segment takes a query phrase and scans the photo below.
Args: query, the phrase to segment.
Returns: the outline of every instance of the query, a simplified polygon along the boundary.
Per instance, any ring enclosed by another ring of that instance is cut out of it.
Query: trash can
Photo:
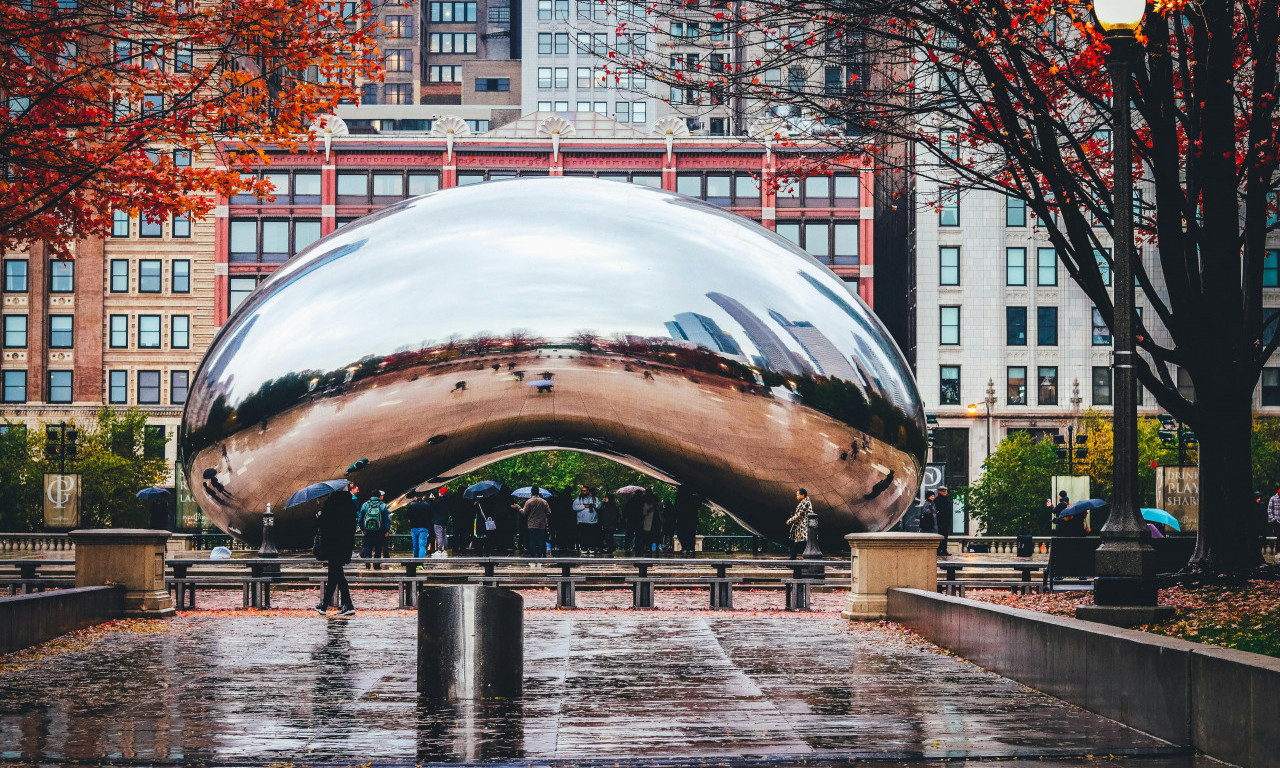
[[[475,585],[423,586],[418,599],[418,692],[426,698],[460,700],[516,697],[521,695],[523,679],[523,598],[509,589]]]
[[[1016,537],[1016,556],[1020,558],[1028,558],[1032,557],[1034,550],[1033,536],[1030,534],[1021,534]]]

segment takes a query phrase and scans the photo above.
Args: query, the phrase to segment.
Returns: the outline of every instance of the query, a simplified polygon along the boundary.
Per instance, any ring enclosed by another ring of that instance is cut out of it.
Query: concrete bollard
[[[848,619],[881,619],[887,615],[887,592],[892,587],[914,588],[932,592],[937,590],[937,547],[942,537],[935,534],[883,532],[877,533],[850,534],[845,536],[851,550],[851,585],[846,610],[841,614]]]
[[[423,697],[454,700],[504,698],[521,696],[523,683],[523,598],[512,590],[476,585],[429,586],[421,588],[418,603],[418,691]]]
[[[75,543],[76,559],[76,587],[115,585],[124,586],[124,617],[163,618],[173,616],[175,612],[173,596],[167,591],[165,579],[165,563],[166,543],[170,536],[169,531],[144,529],[83,529],[70,531],[69,537]]]

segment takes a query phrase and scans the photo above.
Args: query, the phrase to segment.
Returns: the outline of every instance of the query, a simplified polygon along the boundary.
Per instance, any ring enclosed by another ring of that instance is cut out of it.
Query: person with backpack
[[[326,563],[327,570],[322,601],[313,608],[323,616],[331,605],[337,607],[341,615],[348,616],[355,613],[344,568],[350,562],[354,545],[354,534],[357,522],[357,510],[355,498],[349,490],[344,489],[330,495],[318,515],[317,536],[313,553],[318,560]]]
[[[388,506],[383,502],[384,492],[379,489],[360,507],[359,524],[364,535],[361,558],[367,560],[387,557],[387,534],[390,528],[390,512]],[[366,569],[381,569],[381,565],[370,562],[366,564]]]

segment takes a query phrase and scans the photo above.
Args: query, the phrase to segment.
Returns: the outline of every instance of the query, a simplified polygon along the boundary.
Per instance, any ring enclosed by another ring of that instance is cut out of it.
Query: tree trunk
[[[1250,572],[1262,563],[1260,541],[1257,536],[1256,509],[1253,498],[1251,462],[1252,390],[1241,391],[1236,382],[1228,381],[1224,387],[1197,387],[1197,399],[1201,406],[1208,403],[1213,406],[1203,409],[1204,415],[1194,427],[1199,441],[1199,480],[1200,502],[1198,542],[1191,562],[1212,573],[1239,575]]]

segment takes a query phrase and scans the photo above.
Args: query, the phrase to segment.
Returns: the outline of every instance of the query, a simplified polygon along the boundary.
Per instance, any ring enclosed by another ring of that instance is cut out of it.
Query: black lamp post
[[[1154,552],[1149,543],[1149,533],[1140,515],[1137,491],[1137,432],[1134,325],[1133,202],[1130,96],[1131,69],[1141,51],[1135,35],[1146,11],[1146,0],[1094,0],[1094,12],[1110,46],[1106,59],[1113,83],[1113,150],[1114,172],[1112,196],[1113,234],[1114,344],[1114,445],[1113,449],[1114,485],[1111,514],[1101,531],[1102,543],[1096,554],[1095,605],[1078,607],[1077,617],[1117,625],[1134,625],[1155,621],[1174,612],[1172,608],[1158,606],[1158,591],[1154,576]]]

